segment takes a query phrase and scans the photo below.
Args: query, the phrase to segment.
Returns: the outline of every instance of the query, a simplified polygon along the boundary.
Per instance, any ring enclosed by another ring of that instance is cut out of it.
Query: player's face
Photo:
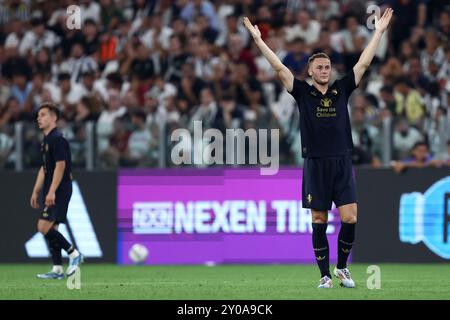
[[[317,58],[313,60],[309,69],[309,73],[310,75],[316,83],[323,85],[327,84],[329,82],[331,70],[331,63],[329,59],[325,58]]]
[[[45,130],[55,123],[56,119],[56,117],[52,114],[50,113],[48,109],[44,108],[44,109],[39,110],[37,119],[38,125],[41,130]]]

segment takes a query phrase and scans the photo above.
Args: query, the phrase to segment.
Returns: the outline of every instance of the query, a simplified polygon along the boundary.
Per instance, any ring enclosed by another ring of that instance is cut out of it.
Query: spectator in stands
[[[249,68],[247,64],[243,62],[239,62],[233,66],[231,78],[231,89],[236,103],[241,105],[247,107],[251,104],[252,94],[258,94],[258,100],[264,101],[261,103],[265,106],[263,91],[261,83],[258,81],[254,75],[250,73]]]
[[[41,18],[36,17],[32,19],[31,23],[32,29],[26,32],[20,43],[19,47],[19,51],[20,55],[25,56],[33,55],[40,50],[45,47],[51,50],[60,42],[55,33],[45,28],[45,21]]]
[[[212,89],[215,97],[218,101],[225,94],[230,91],[231,83],[231,75],[228,71],[228,66],[230,63],[227,56],[224,53],[219,59],[219,63],[214,64],[213,66],[212,85]]]
[[[346,70],[350,70],[355,64],[358,60],[363,50],[366,46],[369,40],[370,35],[366,27],[360,24],[356,16],[352,15],[347,16],[345,22],[347,27],[342,31],[343,43],[343,54]]]
[[[296,38],[304,38],[306,45],[312,45],[318,41],[321,29],[320,23],[312,18],[307,10],[300,10],[296,17],[296,23],[294,26],[285,28],[285,36],[287,41],[291,41]]]
[[[13,19],[10,23],[10,31],[5,40],[4,45],[5,48],[17,48],[19,45],[22,38],[24,34],[25,30],[23,23],[18,19]]]
[[[448,44],[450,41],[450,10],[445,10],[447,11],[441,11],[439,15],[437,31],[438,37],[441,43],[445,44],[446,43]]]
[[[274,21],[274,17],[271,9],[267,5],[263,5],[258,8],[257,13],[256,20],[258,24],[258,27],[261,33],[261,37],[265,40],[269,34],[269,33],[273,31],[273,29],[272,25]]]
[[[151,15],[151,24],[149,28],[143,34],[140,38],[140,40],[148,49],[157,51],[162,50],[168,50],[169,47],[170,37],[173,33],[172,28],[162,24],[162,18],[157,14]]]
[[[242,38],[237,34],[230,34],[228,38],[227,45],[227,51],[228,58],[231,62],[236,64],[242,62],[246,63],[249,68],[251,74],[256,74],[257,70],[255,62],[255,58],[252,52],[246,48]]]
[[[439,160],[433,160],[429,150],[428,144],[422,141],[414,144],[411,151],[411,157],[405,158],[400,161],[393,161],[391,165],[396,172],[399,173],[403,171],[408,168],[413,168],[436,167],[441,167],[443,164],[443,162]]]
[[[4,168],[7,163],[13,151],[14,142],[11,136],[4,132],[2,132],[6,129],[3,129],[0,125],[0,168]]]
[[[208,18],[210,23],[211,27],[218,31],[220,28],[216,14],[215,9],[213,5],[210,1],[204,0],[191,0],[185,5],[181,11],[180,16],[189,23],[192,23],[197,15],[200,14]]]
[[[109,99],[106,104],[106,108],[101,112],[97,124],[96,129],[97,131],[98,145],[97,145],[99,152],[106,150],[108,145],[108,142],[113,132],[114,119],[124,116],[127,111],[125,106],[121,105],[120,92],[116,89],[110,89],[108,92],[108,97]]]
[[[391,114],[396,114],[396,103],[394,95],[394,92],[391,86],[383,86],[380,90],[380,100],[381,108],[389,110]]]
[[[309,55],[306,52],[305,42],[303,38],[294,38],[289,45],[290,49],[285,57],[282,61],[284,65],[290,69],[294,76],[299,77],[304,77],[305,69],[308,63],[308,59]]]
[[[232,95],[225,94],[221,98],[218,111],[215,118],[213,122],[213,127],[220,130],[224,133],[226,129],[233,128],[241,128],[243,125],[244,116],[243,111],[245,108],[237,104]]]
[[[194,19],[195,24],[192,26],[191,31],[194,34],[198,35],[207,42],[211,44],[215,43],[219,33],[218,30],[212,27],[208,19],[209,18],[204,15],[199,15]]]
[[[421,95],[425,95],[426,92],[429,88],[430,83],[430,79],[425,76],[423,72],[419,57],[415,56],[411,56],[413,57],[409,58],[405,66],[407,70],[406,69],[405,77],[409,80],[410,84],[418,90]]]
[[[205,81],[201,78],[196,76],[194,67],[193,60],[189,60],[182,66],[181,81],[181,88],[180,92],[186,97],[190,105],[190,106],[194,106],[198,104],[198,98],[202,89],[206,86]]]
[[[393,136],[393,141],[394,157],[397,159],[402,159],[408,156],[413,146],[417,143],[423,141],[424,137],[420,131],[410,125],[408,121],[404,118],[400,118],[396,124]]]
[[[125,155],[122,159],[122,163],[126,166],[144,166],[147,162],[150,155],[150,151],[152,140],[151,132],[147,129],[145,124],[146,120],[146,114],[142,111],[137,111],[131,115],[131,121],[133,128],[129,137],[127,151]]]
[[[394,52],[398,53],[398,51],[400,44],[411,36],[412,27],[417,25],[420,29],[424,27],[425,19],[424,5],[422,1],[398,1],[394,2],[393,9],[396,14],[396,18],[393,22],[392,29],[392,44]]]
[[[120,117],[116,117],[113,122],[113,128],[112,133],[109,138],[109,144],[106,150],[103,151],[99,150],[99,154],[100,166],[105,168],[109,168],[111,167],[115,168],[121,165],[121,160],[125,155],[127,151],[129,137],[130,133],[125,127],[124,121]]]
[[[180,118],[180,114],[177,108],[176,101],[176,95],[171,94],[165,97],[164,101],[160,107],[157,108],[160,109],[164,109],[164,112],[167,124],[172,125],[178,125]]]
[[[201,121],[202,127],[205,130],[211,128],[217,112],[218,112],[218,106],[215,100],[211,89],[207,87],[202,89],[200,96],[200,104],[194,108],[189,127],[190,130],[193,130],[194,126],[194,121]]]
[[[413,88],[409,80],[405,78],[401,78],[396,81],[394,89],[394,96],[396,100],[396,111],[397,115],[405,117],[411,125],[419,125],[425,113],[425,110],[423,102],[423,98],[417,90]]]
[[[320,0],[316,1],[316,11],[315,9],[317,19],[321,22],[326,22],[331,18],[335,16],[339,15],[340,6],[338,2],[339,1],[329,0]]]
[[[80,83],[85,93],[85,95],[93,95],[97,94],[97,90],[94,85],[95,85],[95,81],[96,77],[95,72],[92,70],[82,70]]]
[[[0,110],[0,128],[14,123],[21,120],[26,116],[21,110],[19,102],[15,97],[10,97],[6,102],[5,106],[1,109]]]
[[[445,165],[450,166],[450,138],[447,142],[447,148],[446,153],[441,154],[437,159],[442,161],[443,165]]]
[[[431,77],[430,62],[434,63],[436,66],[440,66],[444,63],[445,59],[445,55],[443,47],[439,45],[438,39],[438,35],[432,30],[428,30],[425,35],[424,42],[425,40],[425,47],[420,53],[420,58],[423,72],[426,77]]]
[[[162,124],[166,123],[166,111],[163,105],[160,105],[158,98],[150,91],[145,94],[144,112],[147,114],[146,123],[149,128],[156,126],[160,126]]]
[[[326,29],[327,28],[329,30],[330,34],[330,44],[333,49],[342,54],[344,50],[344,40],[341,28],[340,27],[340,20],[338,16],[337,15],[332,17],[327,21]]]
[[[216,38],[215,45],[221,47],[225,45],[230,34],[238,34],[242,40],[245,45],[248,44],[249,38],[249,34],[243,24],[239,22],[239,17],[235,13],[231,13],[226,16],[226,22],[224,26],[221,30],[218,37]]]
[[[69,72],[61,72],[58,77],[58,86],[54,83],[48,82],[44,84],[44,88],[50,92],[52,101],[57,104],[61,107],[63,113],[63,117],[70,121],[74,120],[75,114],[75,106],[81,99],[85,93],[83,86],[77,83],[71,83],[71,76]]]
[[[445,52],[446,58],[444,62],[440,68],[437,78],[438,81],[440,85],[440,88],[447,88],[447,91],[450,91],[450,44],[447,43],[446,47],[445,48]]]
[[[194,66],[195,76],[199,78],[204,81],[208,82],[212,80],[213,74],[213,66],[217,63],[219,63],[219,58],[213,55],[211,51],[211,45],[205,41],[201,41],[199,45],[195,48],[194,55],[192,62]]]
[[[131,79],[131,77],[135,76],[141,81],[146,81],[150,79],[155,73],[155,69],[154,64],[152,60],[149,56],[149,51],[141,42],[137,42],[137,43],[129,45],[127,49],[127,60],[122,64],[121,69],[121,75],[128,75]]]
[[[18,102],[21,109],[24,109],[26,101],[31,91],[33,86],[31,82],[29,81],[27,73],[21,72],[20,68],[19,70],[13,72],[12,81],[11,94]]]
[[[31,89],[28,94],[25,102],[23,108],[24,113],[32,114],[37,111],[37,109],[40,105],[40,104],[46,100],[45,97],[44,86],[45,74],[35,73],[32,78]]]
[[[415,45],[412,41],[408,40],[404,40],[406,41],[403,41],[400,47],[400,51],[399,56],[401,62],[404,63],[408,61],[412,58],[415,58],[415,56],[417,53],[415,51]]]
[[[432,118],[427,121],[424,130],[426,134],[430,146],[430,150],[435,158],[440,158],[447,152],[447,148],[446,144],[450,137],[450,117],[446,108],[440,106],[437,110]]]
[[[96,22],[92,19],[88,19],[84,21],[83,26],[83,45],[84,53],[88,56],[90,56],[95,53],[98,52],[99,46],[99,36]]]
[[[191,112],[192,112],[191,108],[192,108],[187,97],[183,94],[182,93],[177,95],[175,99],[175,103],[176,109],[179,115],[179,119],[178,119],[177,123],[180,127],[187,128],[190,122]]]
[[[354,146],[354,151],[352,155],[353,163],[356,164],[368,164],[377,167],[381,166],[381,162],[379,159],[379,154],[380,134],[378,129],[374,126],[366,122],[366,117],[365,106],[354,107],[352,109],[351,123],[352,131],[352,135]]]
[[[387,60],[381,67],[380,70],[380,74],[382,77],[382,81],[380,87],[384,84],[384,85],[388,85],[394,87],[395,84],[397,80],[403,76],[404,76],[404,72],[400,60],[396,57],[391,56]]]
[[[179,86],[181,79],[181,72],[182,66],[190,56],[185,52],[184,45],[185,47],[184,38],[179,35],[174,34],[170,38],[170,44],[168,52],[164,62],[164,66],[165,72],[164,79],[175,83]]]
[[[30,3],[24,1],[18,0],[12,0],[8,1],[2,1],[0,4],[0,24],[6,24],[11,21],[15,19],[19,19],[19,20],[24,22],[30,20]]]
[[[96,23],[100,23],[101,8],[100,4],[96,1],[90,0],[82,0],[81,8],[82,12],[83,12],[82,17],[83,22],[86,22],[88,20],[92,20]]]
[[[38,51],[34,57],[32,67],[33,65],[33,72],[35,73],[39,73],[43,75],[44,75],[44,80],[46,81],[50,80],[49,78],[51,74],[52,64],[50,53],[50,51],[46,48],[42,48],[42,49]]]
[[[81,75],[83,70],[87,70],[98,71],[98,65],[96,61],[91,57],[86,55],[84,51],[83,42],[77,42],[72,45],[71,50],[70,57],[63,62],[61,68],[63,71],[70,72],[71,78],[71,83],[79,83],[81,80]]]
[[[74,119],[75,125],[79,126],[84,125],[88,122],[92,121],[92,122],[96,123],[99,117],[100,104],[96,97],[92,96],[91,97],[83,96],[76,106],[76,114]]]
[[[101,25],[105,27],[108,30],[113,30],[118,28],[119,22],[123,20],[124,18],[121,10],[118,8],[116,3],[112,0],[100,0],[101,10],[100,17],[101,15]]]

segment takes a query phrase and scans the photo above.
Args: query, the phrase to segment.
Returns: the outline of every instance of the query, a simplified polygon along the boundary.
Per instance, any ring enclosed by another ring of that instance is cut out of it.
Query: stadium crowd
[[[201,120],[203,128],[258,128],[280,128],[280,163],[302,165],[298,115],[294,99],[282,87],[271,67],[254,45],[242,22],[242,17],[247,16],[259,27],[266,42],[299,79],[305,79],[308,56],[321,50],[331,57],[333,79],[340,77],[353,67],[371,37],[367,22],[371,18],[366,12],[367,5],[376,4],[383,10],[389,6],[394,9],[394,20],[390,29],[384,36],[373,63],[349,102],[354,148],[353,163],[381,166],[383,139],[383,125],[391,121],[391,143],[394,168],[399,171],[412,164],[417,166],[450,164],[450,1],[426,0],[343,1],[323,0],[119,0],[46,1],[2,0],[0,8],[0,167],[11,167],[14,160],[14,124],[20,121],[26,124],[24,131],[25,161],[27,166],[39,166],[39,135],[35,123],[36,111],[42,101],[54,101],[63,112],[59,124],[72,146],[74,164],[82,166],[85,161],[86,123],[93,121],[96,139],[97,168],[124,166],[157,166],[159,157],[161,136],[170,143],[170,133],[177,128],[193,129],[194,120]],[[80,30],[68,28],[66,8],[73,4],[80,5],[82,24]]]

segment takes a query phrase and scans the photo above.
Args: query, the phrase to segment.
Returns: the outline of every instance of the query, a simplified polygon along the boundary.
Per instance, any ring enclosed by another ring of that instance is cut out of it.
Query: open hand
[[[51,207],[55,205],[55,193],[53,192],[49,192],[46,197],[45,200],[45,204],[47,207]]]
[[[261,33],[259,30],[257,25],[255,25],[253,26],[250,21],[247,17],[244,17],[243,21],[246,28],[247,28],[254,39],[255,40],[261,39]]]
[[[387,8],[380,19],[378,19],[376,15],[375,18],[375,28],[377,31],[384,32],[387,28],[392,17],[393,13],[393,9],[389,8],[388,9]]]
[[[39,195],[38,194],[33,192],[31,197],[30,202],[31,207],[35,209],[39,208],[38,199]]]

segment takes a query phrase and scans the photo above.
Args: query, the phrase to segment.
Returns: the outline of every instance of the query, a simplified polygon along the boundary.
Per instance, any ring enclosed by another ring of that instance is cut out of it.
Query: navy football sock
[[[312,230],[313,228],[312,238],[313,246],[316,259],[318,265],[321,273],[321,277],[327,276],[331,278],[329,270],[329,250],[327,237],[326,233],[327,227],[327,223],[312,223]]]
[[[73,248],[71,245],[66,239],[60,232],[53,228],[51,228],[44,237],[48,240],[49,244],[56,243],[69,254],[72,253],[68,251],[72,250],[73,252]]]
[[[353,224],[342,222],[341,227],[338,238],[338,258],[337,269],[343,269],[347,267],[347,261],[353,245],[355,237],[355,228],[356,224]]]
[[[61,266],[62,264],[62,256],[60,244],[55,241],[52,241],[52,243],[49,242],[49,247],[52,258],[53,264],[55,266]]]

